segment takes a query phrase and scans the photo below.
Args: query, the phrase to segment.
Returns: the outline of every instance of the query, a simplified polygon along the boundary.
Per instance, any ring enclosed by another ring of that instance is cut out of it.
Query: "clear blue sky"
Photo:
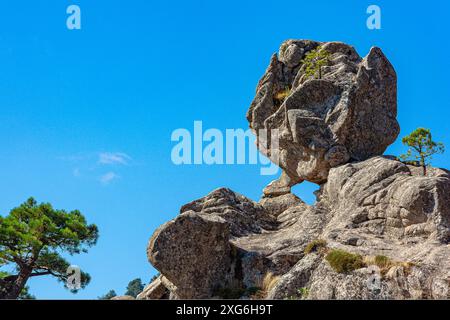
[[[267,66],[271,55],[284,39],[299,38],[327,41],[335,40],[350,43],[364,56],[372,45],[381,47],[398,72],[399,97],[399,119],[402,136],[419,126],[431,128],[435,138],[450,147],[448,120],[450,116],[449,2],[445,1],[362,1],[233,1],[164,1],[44,0],[38,1],[7,1],[0,11],[0,213],[4,215],[31,195],[58,208],[81,210],[100,230],[99,243],[87,253],[70,259],[91,274],[93,282],[84,290],[74,296],[49,277],[30,280],[31,292],[39,298],[95,298],[113,288],[122,295],[128,282],[137,276],[147,282],[155,272],[146,260],[146,243],[156,227],[177,215],[180,206],[221,186],[226,186],[255,200],[259,198],[262,189],[273,177],[261,176],[256,165],[212,166],[174,166],[170,160],[172,130],[180,127],[191,128],[194,120],[202,120],[204,128],[248,128],[245,113],[253,97],[257,82]],[[382,30],[371,31],[366,28],[366,8],[371,4],[380,5],[382,12]],[[82,29],[70,31],[66,27],[66,7],[71,4],[80,5],[82,12]],[[311,202],[313,185],[295,187],[298,195]],[[449,167],[450,152],[435,158],[435,166]],[[397,154],[405,151],[398,140],[386,153]],[[123,153],[129,156],[122,164],[110,153]],[[109,153],[103,161],[99,161],[99,153]]]

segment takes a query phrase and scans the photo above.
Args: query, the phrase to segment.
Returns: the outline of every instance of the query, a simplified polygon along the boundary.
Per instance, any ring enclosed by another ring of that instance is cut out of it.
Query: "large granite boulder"
[[[247,113],[247,118],[252,129],[262,143],[257,144],[260,150],[283,169],[284,173],[281,179],[271,184],[264,192],[269,196],[289,192],[291,186],[305,180],[317,183],[324,183],[331,168],[356,160],[360,161],[383,153],[388,146],[395,141],[399,133],[399,126],[397,120],[397,80],[395,70],[379,48],[373,47],[365,58],[361,58],[352,46],[338,42],[318,42],[307,40],[288,40],[281,45],[278,55],[273,55],[268,68],[258,84],[255,97]],[[307,53],[319,48],[330,54],[327,65],[321,68],[321,77],[306,74],[306,66],[303,61]],[[276,135],[266,133],[278,130]],[[271,138],[279,140],[274,142]]]
[[[187,204],[181,208],[181,212],[178,217],[158,228],[150,240],[147,253],[150,261],[161,273],[165,278],[173,297],[186,299],[211,297],[222,287],[230,286],[237,278],[242,280],[241,261],[241,254],[230,240],[237,237],[241,237],[251,234],[258,234],[267,229],[272,229],[276,227],[276,219],[271,215],[260,205],[226,188],[222,188],[214,191],[205,197]]]

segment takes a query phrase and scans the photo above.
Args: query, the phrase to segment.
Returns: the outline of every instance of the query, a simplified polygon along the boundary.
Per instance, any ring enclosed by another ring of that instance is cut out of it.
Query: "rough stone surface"
[[[365,230],[369,233],[381,236],[388,236],[393,239],[402,239],[406,237],[419,243],[423,238],[447,242],[450,238],[450,194],[449,175],[448,171],[440,169],[432,169],[426,178],[421,176],[415,169],[398,161],[393,161],[380,157],[376,157],[363,162],[345,165],[331,170],[324,192],[323,202],[327,202],[328,206],[333,208],[333,217],[326,229],[326,234],[337,239],[349,238],[352,233],[351,229],[360,229]]]
[[[148,256],[150,261],[173,286],[172,292],[176,298],[204,298],[212,296],[220,286],[225,286],[236,277],[240,277],[240,254],[230,241],[231,238],[261,233],[265,230],[276,227],[276,220],[260,205],[223,187],[214,191],[204,198],[192,202],[182,207],[180,216],[160,227],[151,238],[148,249]]]
[[[318,255],[313,253],[308,255],[307,255],[302,259],[295,265],[293,266],[291,270],[282,276],[274,288],[270,292],[267,298],[270,299],[284,299],[288,297],[296,296],[298,289],[306,287],[314,270],[316,269],[322,258]]]
[[[261,199],[260,203],[268,212],[274,216],[278,216],[286,210],[291,207],[303,204],[305,203],[302,200],[293,194],[292,193],[288,193],[277,197],[265,197]]]
[[[263,199],[258,204],[225,188],[215,190],[210,194],[183,207],[179,216],[158,229],[150,240],[148,251],[149,260],[167,280],[163,283],[159,278],[145,289],[142,295],[166,297],[168,291],[172,299],[217,297],[218,288],[258,287],[267,272],[280,276],[280,280],[268,294],[267,298],[282,299],[295,296],[300,288],[308,288],[308,299],[396,299],[449,298],[450,264],[450,174],[445,170],[433,168],[426,177],[421,176],[419,169],[385,157],[375,157],[361,162],[353,162],[330,170],[328,182],[321,187],[316,205],[312,206],[306,204],[292,194]],[[346,274],[336,273],[326,261],[323,254],[315,253],[305,255],[304,250],[308,243],[317,239],[326,240],[328,249],[335,248],[359,254],[366,258],[383,255],[396,263],[382,274],[371,264]],[[368,282],[375,277],[379,283],[375,287]]]
[[[230,256],[231,248],[228,242],[230,231],[226,221],[219,217],[212,215],[202,215],[188,212],[181,215],[176,219],[162,226],[154,235],[150,241],[148,254],[151,262],[176,288],[175,294],[180,298],[204,298],[212,294],[213,285],[218,282],[225,281],[224,275],[231,262]]]
[[[397,161],[395,157],[379,156],[398,135],[399,128],[396,119],[396,73],[379,48],[373,48],[363,60],[350,45],[335,42],[323,43],[301,40],[289,40],[282,45],[278,56],[273,56],[269,67],[258,85],[257,94],[247,114],[252,129],[280,129],[280,143],[274,154],[259,146],[274,162],[278,153],[283,171],[280,178],[266,186],[259,204],[226,188],[217,189],[206,196],[183,206],[176,218],[158,228],[150,239],[147,251],[149,260],[162,274],[139,295],[139,299],[167,298],[171,299],[220,298],[223,292],[242,292],[246,288],[262,287],[268,274],[279,278],[269,289],[261,288],[267,298],[278,299],[292,298],[307,299],[450,299],[450,173],[445,169],[429,168],[427,176],[422,176],[420,168]],[[305,54],[320,45],[332,54],[330,64],[322,69],[323,79],[307,79],[301,60]],[[344,273],[335,272],[326,259],[326,254],[334,248],[362,256],[364,263],[360,268]],[[291,186],[304,180],[320,184],[315,205],[308,205],[290,192]],[[319,239],[326,243],[325,247],[310,253],[304,250],[311,242]],[[292,90],[284,101],[276,101],[274,94],[287,87]],[[390,263],[381,268],[374,262],[376,256],[384,256]]]
[[[373,47],[365,58],[361,58],[352,46],[338,42],[318,42],[307,40],[288,40],[281,45],[278,55],[273,55],[270,64],[257,87],[256,95],[247,113],[247,118],[251,127],[259,137],[259,129],[265,129],[270,132],[277,128],[279,138],[278,147],[268,148],[274,144],[270,138],[267,146],[259,145],[260,150],[281,167],[287,175],[265,190],[266,194],[288,193],[291,186],[304,180],[319,183],[325,183],[329,170],[350,160],[364,160],[382,153],[398,137],[399,127],[396,119],[397,111],[396,90],[397,80],[395,70],[379,48]],[[319,46],[331,54],[328,65],[322,68],[322,78],[307,77],[302,60],[307,53]],[[277,99],[277,94],[288,88],[289,93],[284,100]]]

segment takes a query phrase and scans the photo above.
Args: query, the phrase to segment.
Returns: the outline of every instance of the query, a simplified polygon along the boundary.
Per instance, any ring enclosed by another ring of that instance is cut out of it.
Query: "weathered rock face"
[[[450,298],[450,173],[442,169],[431,168],[424,177],[419,168],[407,165],[392,158],[379,156],[398,135],[399,127],[396,118],[396,76],[394,70],[379,48],[373,48],[363,60],[350,45],[335,42],[323,43],[301,40],[282,44],[279,56],[273,56],[270,65],[258,86],[256,96],[247,114],[252,129],[279,130],[279,147],[259,145],[262,151],[283,168],[281,177],[267,186],[262,199],[257,203],[226,188],[217,189],[205,197],[183,206],[179,216],[158,228],[150,240],[147,252],[149,260],[162,274],[139,295],[138,299],[180,299],[223,297],[230,293],[248,296],[251,288],[264,287],[264,279],[271,275],[273,284],[262,289],[265,297],[279,299],[290,297],[317,299],[371,299]],[[319,46],[331,54],[329,64],[322,68],[322,79],[307,78],[302,60],[306,54]],[[304,180],[320,184],[316,205],[308,205],[290,192],[291,186]],[[335,268],[326,257],[333,249],[359,259],[351,270]],[[281,102],[278,93],[287,88],[291,91]],[[311,250],[311,243],[321,243],[321,250]]]
[[[342,166],[331,170],[327,183],[324,188],[323,200],[333,211],[333,217],[326,230],[327,234],[342,238],[349,237],[350,229],[366,230],[368,234],[385,235],[392,239],[402,239],[406,237],[411,241],[415,238],[417,243],[423,238],[445,242],[450,240],[450,194],[449,175],[448,171],[435,168],[431,170],[427,177],[422,177],[417,167],[408,166],[398,161],[388,160],[379,156],[366,161]]]
[[[266,72],[258,84],[256,95],[247,113],[247,118],[251,127],[258,136],[260,129],[278,130],[278,149],[270,138],[267,146],[259,145],[260,150],[283,169],[286,174],[264,192],[269,195],[276,195],[280,193],[288,193],[290,186],[305,180],[317,183],[325,183],[330,168],[344,164],[350,160],[364,160],[382,153],[398,137],[399,127],[396,118],[397,113],[396,90],[396,73],[392,66],[379,48],[373,48],[363,60],[353,47],[340,42],[329,42],[323,43],[306,40],[288,40],[281,45],[278,56],[274,55]],[[331,54],[328,65],[323,67],[321,80],[305,74],[306,67],[302,62],[307,53],[319,47]],[[278,93],[287,91],[287,97],[279,98]]]
[[[322,257],[316,254],[312,254],[300,259],[294,267],[282,277],[268,297],[280,299],[295,294],[297,289],[303,287],[309,288],[309,299],[397,299],[450,298],[450,174],[445,170],[433,168],[427,177],[421,176],[419,168],[406,165],[400,162],[381,157],[376,157],[362,162],[352,163],[330,170],[328,181],[323,187],[317,204],[327,208],[328,217],[318,238],[326,240],[329,247],[341,249],[367,257],[382,255],[393,261],[401,262],[399,266],[393,266],[383,275],[377,274],[379,283],[376,289],[368,283],[373,277],[374,266],[370,265],[346,274],[336,273]],[[414,265],[409,269],[401,264],[408,263]]]
[[[276,227],[276,221],[263,207],[244,197],[235,193],[228,189],[223,188],[214,191],[204,198],[192,202],[182,207],[180,216],[160,227],[149,240],[148,255],[150,261],[161,273],[167,281],[174,297],[187,299],[192,298],[205,298],[210,297],[222,286],[227,286],[236,278],[242,277],[239,254],[230,241],[233,237],[241,237],[251,234],[257,234],[269,229]]]
[[[450,175],[446,170],[432,169],[426,177],[420,176],[420,169],[383,157],[375,157],[365,161],[350,163],[330,170],[328,182],[323,185],[314,206],[307,205],[292,194],[262,199],[259,204],[227,189],[217,189],[205,197],[184,206],[180,215],[157,230],[150,241],[148,249],[149,261],[163,274],[137,298],[205,298],[216,297],[222,288],[248,288],[260,286],[262,278],[269,272],[282,277],[266,297],[278,299],[295,296],[300,288],[308,288],[311,299],[377,299],[450,298]],[[320,253],[304,254],[306,245],[317,238],[325,240],[329,249],[335,248],[359,254],[366,258],[382,255],[397,263],[383,273],[374,273],[374,265],[368,264],[361,268],[344,274],[335,272]],[[374,276],[378,282],[378,286],[369,285]]]

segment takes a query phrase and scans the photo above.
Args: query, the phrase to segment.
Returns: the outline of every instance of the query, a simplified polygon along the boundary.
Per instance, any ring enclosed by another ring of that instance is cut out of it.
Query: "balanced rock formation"
[[[450,172],[431,167],[426,177],[422,175],[420,168],[400,162],[393,157],[380,156],[388,145],[395,140],[399,130],[396,118],[395,71],[378,48],[372,49],[366,58],[361,59],[352,47],[341,43],[322,43],[301,40],[285,42],[258,86],[258,93],[247,115],[252,128],[278,129],[282,132],[279,145],[280,165],[284,170],[280,179],[267,187],[261,201],[255,202],[226,188],[217,189],[206,196],[183,206],[178,216],[157,229],[149,241],[147,252],[149,261],[161,274],[136,298],[145,299],[249,298],[368,299],[450,299]],[[323,79],[310,79],[304,76],[303,56],[319,46],[331,53],[330,64],[323,68]],[[306,179],[320,184],[316,203],[310,206],[290,192],[290,186]],[[286,85],[293,89],[286,99],[277,105],[272,95]]]
[[[307,40],[288,40],[281,45],[278,55],[273,55],[269,66],[258,85],[256,95],[247,113],[247,118],[251,127],[260,140],[265,141],[264,145],[258,144],[260,150],[283,169],[284,173],[281,179],[271,184],[264,192],[269,195],[276,195],[289,192],[291,186],[305,180],[316,183],[325,183],[329,169],[344,164],[351,160],[364,160],[377,155],[382,155],[385,150],[398,137],[399,127],[396,119],[397,111],[397,80],[395,70],[379,48],[372,48],[366,58],[361,58],[352,46],[338,42],[329,42],[323,43]],[[321,68],[321,78],[306,73],[307,67],[303,61],[305,56],[313,50],[321,50],[329,54],[328,63]],[[271,139],[272,135],[266,133],[267,137],[259,137],[261,128],[271,133],[275,128],[278,132],[276,147]]]

